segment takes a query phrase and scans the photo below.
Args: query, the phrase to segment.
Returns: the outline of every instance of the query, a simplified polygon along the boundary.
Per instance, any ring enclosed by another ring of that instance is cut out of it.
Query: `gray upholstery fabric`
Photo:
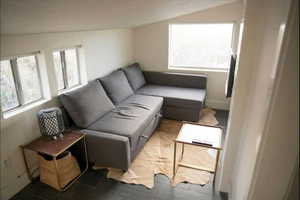
[[[160,72],[144,71],[144,74],[147,84],[152,84],[168,86],[180,87],[191,88],[206,89],[207,76],[203,74],[196,75],[194,74],[186,74],[176,73]]]
[[[136,148],[132,149],[131,156],[132,154],[131,160],[133,161],[135,157],[136,157],[143,147],[148,140],[151,136],[155,130],[156,128],[159,124],[161,116],[160,115],[156,115],[147,126],[140,135],[140,137],[136,146]]]
[[[202,108],[196,108],[198,109],[193,108],[169,106],[164,106],[162,110],[162,111],[164,118],[176,120],[189,121],[194,122],[198,122],[200,118],[200,112]]]
[[[128,81],[126,76],[123,71],[119,70],[113,72],[107,76],[100,79],[100,80],[108,95],[115,104],[117,104],[119,103],[134,93]]]
[[[144,105],[148,107],[152,110],[154,110],[154,112],[158,112],[159,110],[160,105],[163,101],[163,98],[159,97],[150,96],[148,95],[134,94],[126,99],[120,104],[118,105],[123,106],[124,106],[136,103],[138,103],[142,105]]]
[[[63,94],[59,96],[60,101],[66,109],[68,113],[72,119],[78,127],[85,128],[115,107],[108,97],[100,83],[97,81],[93,81],[84,86],[74,91]]]
[[[146,82],[144,76],[138,63],[134,63],[134,64],[128,66],[123,69],[124,73],[125,73],[130,84],[134,91],[140,88],[144,85],[146,84]]]
[[[140,95],[133,95],[120,104],[112,111],[108,113],[98,120],[89,126],[87,129],[92,130],[101,131],[128,137],[131,145],[131,148],[134,149],[136,148],[140,135],[155,116],[159,113],[162,106],[163,100],[161,97],[156,97]],[[128,113],[135,115],[134,117],[123,116],[123,115],[116,112],[119,109],[124,110]],[[136,103],[137,101],[149,109],[142,108],[135,105],[129,103]],[[129,111],[126,110],[129,109]]]
[[[88,154],[89,162],[94,163],[97,165],[105,167],[111,167],[126,170],[129,168],[131,161],[131,154],[129,141],[128,137],[98,131],[86,130],[81,130],[86,134],[87,141],[86,139]]]
[[[144,72],[145,76],[144,81],[137,63],[124,69],[124,72],[120,70],[116,71],[100,80],[103,85],[104,90],[100,83],[95,81],[80,89],[60,96],[61,101],[69,114],[77,126],[87,129],[82,131],[87,134],[87,142],[89,161],[101,166],[117,168],[127,170],[134,159],[140,151],[159,123],[160,113],[162,111],[164,117],[170,119],[192,121],[198,121],[200,116],[200,111],[204,104],[206,95],[206,85],[207,77],[204,75],[194,75],[158,72]],[[114,103],[116,106],[110,101],[109,96]],[[132,88],[136,91],[134,95]],[[108,96],[104,93],[106,89]],[[145,85],[145,78],[148,83]]]
[[[189,88],[176,87],[159,85],[145,85],[144,87],[140,88],[137,92],[137,94],[150,95],[155,96],[159,96],[164,97],[164,105],[171,106],[187,108],[190,107],[197,109],[197,108],[200,109],[205,99],[206,94],[206,90],[203,89]]]

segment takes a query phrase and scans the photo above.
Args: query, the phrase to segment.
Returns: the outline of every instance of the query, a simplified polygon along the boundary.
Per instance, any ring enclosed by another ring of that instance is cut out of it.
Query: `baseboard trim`
[[[215,100],[213,99],[207,99],[206,102],[206,106],[209,107],[217,109],[225,110],[229,110],[230,105],[230,101]]]

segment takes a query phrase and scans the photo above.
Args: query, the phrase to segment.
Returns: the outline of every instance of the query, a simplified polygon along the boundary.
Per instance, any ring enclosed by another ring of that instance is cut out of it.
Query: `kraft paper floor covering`
[[[175,186],[179,183],[186,182],[203,185],[208,183],[210,177],[210,173],[188,168],[179,167],[174,179],[172,179],[173,170],[174,140],[177,136],[181,128],[182,122],[173,120],[169,120],[163,119],[159,127],[145,145],[144,147],[136,158],[127,172],[123,172],[122,170],[110,168],[106,178],[111,178],[122,182],[134,184],[140,184],[145,186],[148,188],[152,188],[154,184],[154,174],[164,174],[169,178],[173,186]],[[183,159],[182,161],[186,163],[212,169],[214,168],[215,160],[215,151],[205,148],[197,146],[185,145],[185,149]],[[202,116],[199,123],[209,125],[216,125],[218,122],[215,117],[215,111],[211,109],[207,108],[202,110]],[[181,151],[181,144],[177,145],[178,159]]]

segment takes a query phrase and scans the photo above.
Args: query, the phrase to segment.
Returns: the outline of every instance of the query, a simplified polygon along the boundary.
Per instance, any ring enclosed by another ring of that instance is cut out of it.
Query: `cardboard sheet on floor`
[[[189,168],[179,167],[174,179],[172,179],[173,169],[174,141],[180,130],[182,123],[181,121],[167,120],[163,119],[160,126],[151,137],[134,161],[128,171],[124,173],[122,170],[110,168],[107,177],[127,183],[144,185],[148,188],[152,188],[154,185],[154,174],[163,174],[169,177],[171,184],[175,187],[178,183],[185,182],[204,185],[207,184],[210,179],[210,173]],[[204,167],[209,169],[213,169],[215,162],[215,154],[213,150],[197,146],[185,145],[185,149],[183,159],[182,161],[189,164]],[[207,108],[202,110],[201,120],[199,121],[201,124],[214,125],[219,124],[215,117],[215,111],[211,109]],[[179,159],[181,148],[181,144],[179,144],[177,148],[178,153],[177,154]]]

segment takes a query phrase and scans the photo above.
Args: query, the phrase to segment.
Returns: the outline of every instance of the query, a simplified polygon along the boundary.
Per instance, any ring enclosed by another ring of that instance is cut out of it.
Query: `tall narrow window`
[[[58,90],[61,90],[65,88],[64,80],[63,69],[62,60],[60,52],[58,51],[59,52],[54,52],[53,54],[55,70],[56,71],[56,75]]]
[[[18,98],[17,96],[16,87],[12,71],[11,64],[9,60],[4,60],[6,61],[1,61],[1,71],[0,75],[1,79],[1,102],[2,110],[4,111],[17,107],[19,104]]]
[[[218,69],[225,69],[229,68],[231,51],[231,46],[233,30],[233,24],[231,23],[229,24],[171,24],[169,27],[169,67],[182,67],[195,68]]]
[[[4,60],[0,62],[1,72],[0,76],[1,80],[1,103],[2,111],[7,111],[15,108],[21,106],[34,102],[43,98],[41,82],[39,68],[37,60],[36,55],[31,55],[29,56],[19,57],[8,60]]]
[[[78,56],[76,47],[71,49],[67,49],[53,52],[53,56],[56,74],[58,89],[58,90],[62,90],[71,88],[80,84],[80,78],[78,60]]]
[[[36,57],[34,56],[27,56],[29,57],[24,57],[17,59],[17,63],[18,71],[20,75],[20,80],[21,88],[23,92],[23,97],[24,103],[28,103],[41,98],[42,94],[41,95],[41,90],[39,78],[39,74],[37,66]]]

